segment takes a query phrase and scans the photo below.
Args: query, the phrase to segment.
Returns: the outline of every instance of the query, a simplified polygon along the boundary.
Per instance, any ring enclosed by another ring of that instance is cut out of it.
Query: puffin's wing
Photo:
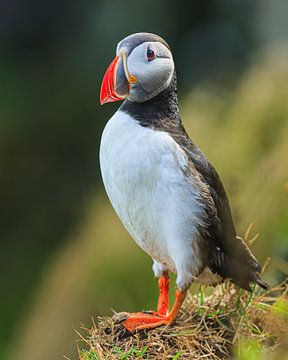
[[[241,238],[237,237],[231,213],[229,202],[225,190],[218,174],[207,158],[191,140],[183,129],[181,136],[179,132],[171,134],[175,140],[185,152],[189,160],[191,166],[199,173],[201,181],[206,185],[206,190],[203,194],[203,204],[205,205],[206,213],[207,227],[199,229],[207,243],[208,252],[207,263],[211,270],[219,274],[224,278],[230,278],[239,286],[247,290],[251,290],[249,283],[257,282],[262,288],[267,288],[267,284],[262,281],[258,274],[261,270],[260,266],[256,259],[246,244]]]

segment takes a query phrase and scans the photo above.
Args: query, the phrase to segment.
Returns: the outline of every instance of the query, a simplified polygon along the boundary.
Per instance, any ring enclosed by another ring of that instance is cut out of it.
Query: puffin
[[[135,241],[153,260],[153,272],[158,279],[159,293],[157,311],[145,311],[127,314],[122,325],[131,333],[140,330],[153,328],[174,323],[190,286],[194,283],[209,285],[216,285],[227,279],[249,292],[256,283],[265,290],[269,286],[260,277],[261,268],[258,262],[246,244],[236,233],[227,196],[218,174],[205,155],[190,138],[185,130],[179,113],[176,72],[171,49],[167,42],[158,35],[141,32],[126,37],[118,43],[115,58],[105,72],[100,91],[100,104],[118,101],[123,101],[120,107],[107,123],[102,134],[100,145],[100,168],[105,189],[113,207],[126,229]],[[176,292],[175,301],[171,309],[169,305],[169,271],[176,274]]]

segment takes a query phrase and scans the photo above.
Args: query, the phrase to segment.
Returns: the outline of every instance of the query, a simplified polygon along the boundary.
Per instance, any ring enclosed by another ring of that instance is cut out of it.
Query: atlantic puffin
[[[227,278],[246,291],[251,291],[251,285],[256,283],[266,290],[268,286],[260,277],[260,265],[243,240],[236,233],[227,196],[222,183],[216,171],[202,152],[192,141],[185,130],[179,114],[176,74],[170,46],[160,36],[150,33],[134,33],[119,42],[116,51],[116,57],[105,72],[100,91],[100,104],[124,100],[117,112],[113,115],[106,125],[102,135],[100,147],[100,166],[105,189],[113,207],[129,233],[136,242],[153,260],[153,272],[158,279],[159,295],[157,311],[128,314],[123,324],[129,332],[172,324],[175,320],[189,288],[193,282],[216,285]],[[176,273],[176,296],[174,305],[169,312],[169,272]]]

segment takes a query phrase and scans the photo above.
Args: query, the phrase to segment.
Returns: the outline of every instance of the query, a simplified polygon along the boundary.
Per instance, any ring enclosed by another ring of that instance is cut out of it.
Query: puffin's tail
[[[260,278],[261,268],[257,260],[250,250],[249,248],[242,238],[238,237],[234,237],[232,242],[227,245],[231,246],[227,248],[221,259],[222,264],[222,272],[229,278],[237,285],[248,291],[252,291],[251,285],[256,283],[262,288],[266,290],[269,289],[269,285],[264,281]]]
[[[265,290],[268,290],[270,287],[268,283],[267,283],[263,280],[261,278],[258,274],[254,273],[254,277],[255,281],[259,286]]]
[[[260,266],[258,265],[257,269],[247,266],[247,262],[246,264],[241,263],[234,259],[227,257],[225,254],[222,260],[222,266],[219,273],[224,278],[230,278],[235,284],[248,291],[252,292],[251,284],[255,283],[259,285],[262,289],[269,290],[269,285],[263,280],[262,280],[259,274],[260,270]]]

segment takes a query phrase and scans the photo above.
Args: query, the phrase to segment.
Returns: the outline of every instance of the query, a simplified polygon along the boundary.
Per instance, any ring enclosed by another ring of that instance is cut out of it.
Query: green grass
[[[134,347],[132,347],[127,351],[125,351],[118,347],[114,347],[112,351],[117,358],[117,359],[122,360],[133,360],[144,359],[149,360],[149,359],[153,360],[153,358],[149,356],[148,352],[148,348],[146,345],[144,348],[138,349]],[[94,351],[82,350],[79,353],[80,358],[83,360],[102,360]],[[178,352],[173,356],[172,360],[176,360],[180,358],[181,354],[182,353]],[[107,355],[106,358],[108,360],[110,357],[110,355]]]

